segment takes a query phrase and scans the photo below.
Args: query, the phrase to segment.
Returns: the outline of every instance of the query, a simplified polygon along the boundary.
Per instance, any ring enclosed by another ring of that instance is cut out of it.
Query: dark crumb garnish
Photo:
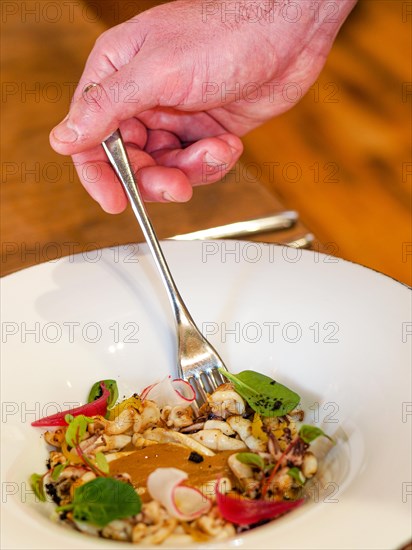
[[[68,511],[66,510],[61,512],[60,511],[59,518],[59,519],[63,521],[66,520],[68,515]]]
[[[272,520],[261,520],[261,521],[248,525],[242,525],[244,526],[238,525],[236,527],[236,532],[239,534],[249,531],[255,528],[266,524],[270,522]]]
[[[299,439],[295,445],[294,446],[292,451],[292,455],[297,456],[303,455],[305,451],[309,448],[309,444],[304,442],[303,440]]]
[[[204,459],[203,456],[196,452],[191,452],[188,458],[188,460],[193,462],[195,463],[199,463],[203,462]]]
[[[215,414],[211,412],[210,412],[207,417],[208,420],[223,420],[223,417],[219,415]]]
[[[60,505],[61,499],[58,495],[57,492],[55,485],[51,483],[47,484],[46,483],[45,488],[47,493],[57,505]]]
[[[51,462],[50,457],[46,462],[46,466],[49,471],[51,468]]]

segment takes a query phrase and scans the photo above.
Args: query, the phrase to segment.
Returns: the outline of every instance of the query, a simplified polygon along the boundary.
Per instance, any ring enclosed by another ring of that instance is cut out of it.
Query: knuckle
[[[97,49],[105,48],[107,45],[111,43],[113,34],[113,28],[107,30],[102,32],[97,38],[95,41],[94,48]]]

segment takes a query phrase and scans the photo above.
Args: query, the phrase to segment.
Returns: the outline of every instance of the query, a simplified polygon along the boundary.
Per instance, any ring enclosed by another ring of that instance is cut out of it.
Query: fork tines
[[[226,382],[226,380],[222,374],[215,368],[211,368],[194,374],[188,377],[187,380],[192,386],[196,393],[196,401],[200,404],[207,402],[207,394],[211,394],[216,390],[218,386]]]

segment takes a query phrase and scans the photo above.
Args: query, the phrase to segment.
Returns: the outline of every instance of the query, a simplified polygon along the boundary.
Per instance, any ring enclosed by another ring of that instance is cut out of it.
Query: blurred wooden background
[[[395,0],[361,0],[341,31],[319,80],[295,108],[246,136],[244,160],[223,183],[196,189],[194,200],[184,205],[150,205],[150,210],[160,237],[266,214],[283,207],[298,210],[303,223],[298,230],[310,229],[318,239],[316,246],[338,256],[370,267],[412,285],[411,191],[412,165],[410,153],[412,79],[410,74],[412,3]],[[1,120],[2,162],[1,206],[2,274],[75,252],[142,240],[142,236],[130,211],[117,216],[106,215],[81,187],[69,159],[55,155],[48,143],[48,132],[66,114],[72,93],[94,41],[108,26],[120,22],[154,3],[142,0],[123,2],[104,0],[87,5],[80,0],[59,3],[43,0],[36,2],[18,1],[2,3],[2,116]],[[287,234],[260,235],[262,241],[286,240]]]

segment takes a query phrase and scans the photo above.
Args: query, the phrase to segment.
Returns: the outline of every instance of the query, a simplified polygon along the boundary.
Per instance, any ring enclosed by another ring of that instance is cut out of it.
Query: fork
[[[179,377],[189,382],[196,393],[196,401],[199,408],[207,399],[207,393],[213,392],[218,386],[226,381],[223,375],[219,372],[218,368],[227,370],[222,360],[214,348],[198,329],[183,300],[174,281],[153,227],[148,215],[139,191],[120,131],[116,130],[113,134],[106,139],[102,144],[109,160],[129,199],[133,211],[139,223],[169,297],[176,323],[178,347],[177,368]]]

